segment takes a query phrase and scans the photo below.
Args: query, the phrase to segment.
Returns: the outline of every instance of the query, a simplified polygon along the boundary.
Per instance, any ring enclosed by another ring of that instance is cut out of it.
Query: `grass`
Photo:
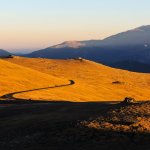
[[[15,57],[12,59],[5,59],[8,61],[15,64],[30,68],[39,72],[44,73],[51,76],[56,77],[62,80],[73,80],[77,83],[75,85],[57,89],[57,88],[49,90],[38,91],[19,94],[16,95],[16,97],[23,98],[30,98],[35,99],[39,98],[44,100],[48,99],[49,100],[61,100],[81,102],[88,101],[112,101],[121,100],[125,97],[133,97],[138,100],[149,100],[150,94],[150,75],[142,73],[136,73],[112,68],[90,61],[82,59],[82,61],[74,59],[62,60],[54,60],[35,58],[31,58]],[[117,82],[115,81],[119,81],[126,84],[111,84]]]
[[[25,91],[28,90],[32,90],[40,88],[44,88],[51,87],[56,85],[60,85],[69,84],[69,83],[67,80],[58,78],[41,72],[25,67],[18,65],[2,60],[0,60],[0,83],[1,87],[0,94],[1,96],[7,94],[15,92]],[[40,100],[42,96],[42,99],[46,98],[51,97],[54,95],[48,91],[51,91],[48,89],[38,90],[38,94],[31,92],[32,94],[31,98]],[[24,93],[23,99],[24,98],[26,98],[27,99],[31,97],[28,97],[28,93]]]

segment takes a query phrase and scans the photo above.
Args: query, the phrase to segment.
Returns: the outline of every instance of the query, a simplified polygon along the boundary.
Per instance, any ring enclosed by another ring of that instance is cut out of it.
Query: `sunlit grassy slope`
[[[16,95],[18,97],[25,97],[37,99],[38,98],[52,100],[59,100],[80,101],[103,101],[108,100],[106,101],[117,100],[122,100],[124,97],[129,96],[136,98],[138,100],[150,100],[150,74],[135,73],[127,71],[116,69],[111,68],[91,61],[85,60],[82,61],[73,59],[65,60],[52,60],[37,58],[29,58],[15,57],[12,59],[7,59],[7,61],[27,67],[46,74],[41,74],[47,79],[48,75],[53,76],[66,81],[69,80],[73,80],[77,83],[71,86],[60,88],[56,88],[47,90],[24,93]],[[28,88],[36,88],[40,86],[46,86],[44,81],[39,83],[33,84],[28,87],[29,84],[22,82],[17,85],[17,87],[21,86]],[[19,77],[26,80],[26,76],[23,75]],[[121,84],[112,84],[117,81],[121,82]],[[35,74],[29,74],[34,78]],[[5,87],[5,91],[10,86]],[[11,85],[9,90],[12,90]],[[12,89],[15,90],[15,87]],[[13,64],[12,67],[13,69]],[[4,87],[4,82],[3,85]]]
[[[45,88],[57,85],[62,85],[70,83],[66,80],[60,79],[56,77],[50,76],[52,75],[45,74],[41,72],[28,68],[11,63],[3,60],[0,60],[0,93],[1,97],[2,95],[10,93],[15,92],[30,90],[41,88]],[[46,89],[48,90],[38,90],[35,92],[31,92],[31,94],[33,94],[28,96],[28,93],[23,93],[23,96],[20,98],[32,98],[37,100],[42,99],[47,99],[47,98],[51,99],[57,98],[58,100],[59,95],[59,91],[58,94],[58,98],[57,95],[57,90],[56,93],[50,92],[54,90],[52,90]],[[62,88],[63,90],[63,87]]]

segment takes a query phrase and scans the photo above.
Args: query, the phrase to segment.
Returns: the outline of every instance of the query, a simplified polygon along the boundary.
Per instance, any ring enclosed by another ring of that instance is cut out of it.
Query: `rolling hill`
[[[27,97],[35,99],[37,94],[37,97],[41,97],[41,99],[54,100],[80,101],[103,101],[122,100],[124,97],[129,96],[136,98],[138,100],[148,100],[150,96],[150,74],[137,73],[116,69],[111,68],[91,61],[83,59],[76,59],[58,60],[54,60],[35,58],[31,58],[15,57],[11,59],[5,59],[8,61],[15,64],[22,66],[26,68],[30,68],[36,72],[35,74],[40,72],[46,76],[52,76],[65,81],[71,80],[75,80],[75,85],[59,88],[50,89],[46,91],[41,91],[31,92],[25,93]],[[24,93],[16,95],[18,97],[24,97]],[[36,95],[33,98],[33,92]],[[37,88],[36,84],[34,88]],[[45,85],[40,85],[41,87]]]
[[[55,97],[57,99],[57,89],[55,93],[56,95],[52,95],[54,94],[53,92],[49,92],[49,88],[47,87],[52,87],[56,85],[67,85],[69,82],[67,80],[63,80],[53,76],[28,68],[11,63],[3,60],[0,60],[0,69],[1,67],[0,76],[0,87],[1,85],[0,95],[2,96],[6,94],[14,93],[15,92],[19,92],[23,94],[22,95],[21,98],[27,99],[32,98],[36,100],[51,98]],[[32,95],[31,97],[28,97],[28,92],[21,92],[23,91],[27,91],[30,90],[34,90],[30,92]],[[37,90],[41,88],[46,88],[42,90]]]

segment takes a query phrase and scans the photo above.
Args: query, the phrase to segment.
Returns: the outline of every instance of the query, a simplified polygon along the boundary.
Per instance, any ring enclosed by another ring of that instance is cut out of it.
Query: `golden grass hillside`
[[[91,61],[85,60],[72,59],[64,60],[53,60],[38,58],[31,58],[15,57],[11,59],[7,59],[7,61],[27,67],[41,72],[50,75],[66,80],[73,80],[77,83],[75,85],[66,87],[62,89],[52,89],[47,92],[52,92],[54,95],[58,93],[60,94],[55,97],[48,97],[49,100],[56,98],[55,100],[59,100],[80,101],[103,101],[122,100],[124,97],[129,96],[133,97],[138,100],[150,100],[150,74],[135,73],[118,69],[111,68]],[[33,92],[28,92],[28,97],[32,97]],[[16,95],[19,97],[24,97],[24,93]],[[35,91],[36,95],[41,96],[39,91]]]
[[[38,90],[39,87],[40,88],[45,88],[52,87],[56,85],[64,85],[70,83],[66,80],[60,79],[47,74],[25,67],[14,64],[3,60],[0,60],[0,96],[14,92],[19,92],[28,90],[32,90],[37,89],[37,90],[34,91],[29,93],[32,93],[31,97],[28,96],[28,92],[24,92],[22,97],[20,98],[31,98],[36,100],[45,99],[45,100],[49,98],[56,99],[54,98],[58,99],[60,93],[61,96],[61,92],[58,92],[58,94],[56,89],[55,93],[51,92],[54,89],[48,89]],[[17,94],[13,96],[16,96],[17,98]]]

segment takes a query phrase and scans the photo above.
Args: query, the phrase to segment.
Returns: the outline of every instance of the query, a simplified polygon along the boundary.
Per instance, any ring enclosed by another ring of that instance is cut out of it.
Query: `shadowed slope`
[[[150,141],[150,127],[149,122],[150,118],[149,114],[150,110],[150,103],[145,103],[130,105],[127,106],[118,104],[105,103],[99,102],[101,103],[54,103],[22,105],[14,105],[7,107],[0,107],[0,149],[3,150],[8,150],[12,149],[19,150],[56,150],[60,149],[71,150],[149,150],[150,144],[149,139]]]

